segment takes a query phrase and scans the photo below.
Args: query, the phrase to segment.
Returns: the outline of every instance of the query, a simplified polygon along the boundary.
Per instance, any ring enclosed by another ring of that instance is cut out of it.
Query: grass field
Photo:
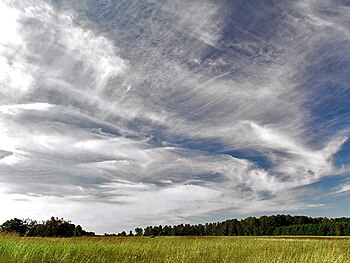
[[[124,238],[116,237],[65,238],[27,238],[12,236],[0,236],[0,262],[4,263],[11,262],[26,262],[30,263],[41,262],[146,262],[264,262],[305,262],[310,263],[315,262],[327,262],[331,263],[350,262],[350,238],[290,237],[158,237],[154,238],[140,237],[128,237]]]

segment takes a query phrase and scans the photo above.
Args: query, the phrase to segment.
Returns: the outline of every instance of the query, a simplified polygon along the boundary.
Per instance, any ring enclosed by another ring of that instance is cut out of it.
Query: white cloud
[[[26,51],[26,47],[22,37],[20,34],[21,27],[19,21],[21,16],[21,12],[15,8],[11,8],[8,3],[1,1],[0,4],[0,29],[1,33],[0,40],[0,94],[9,100],[9,97],[18,96],[22,93],[28,91],[33,84],[34,80],[30,72],[33,70],[32,66],[26,62],[23,57]]]
[[[3,164],[8,165],[12,165],[16,164],[20,162],[20,159],[15,155],[17,154],[11,154],[13,155],[6,156],[0,159],[0,165]]]
[[[32,104],[22,104],[8,105],[4,105],[0,106],[0,112],[4,114],[15,115],[20,111],[23,110],[39,110],[44,111],[49,109],[54,106],[55,105],[53,105],[46,103],[34,103]]]
[[[2,33],[0,37],[0,42],[2,45],[7,44],[15,44],[19,45],[21,43],[21,39],[19,35],[19,29],[17,20],[19,19],[20,13],[18,10],[9,7],[7,3],[3,1],[1,2],[0,3],[0,15],[1,31]]]
[[[335,193],[338,194],[344,194],[349,192],[350,190],[350,184],[345,184],[340,187],[339,188]]]
[[[165,1],[165,3],[162,3],[161,8],[166,11],[179,17],[179,23],[183,28],[185,32],[209,45],[216,46],[221,36],[222,28],[224,26],[223,21],[223,17],[219,15],[220,8],[221,6],[216,3],[212,1],[194,1],[184,2],[176,0],[177,1]]]

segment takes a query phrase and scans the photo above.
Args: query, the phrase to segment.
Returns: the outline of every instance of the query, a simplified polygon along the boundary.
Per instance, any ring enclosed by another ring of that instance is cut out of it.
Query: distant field
[[[306,262],[327,262],[331,263],[350,262],[350,238],[295,237],[158,237],[154,238],[144,237],[129,237],[123,238],[117,237],[61,238],[27,238],[11,236],[0,236],[0,262],[26,262],[30,263],[41,262],[146,262],[252,262]]]

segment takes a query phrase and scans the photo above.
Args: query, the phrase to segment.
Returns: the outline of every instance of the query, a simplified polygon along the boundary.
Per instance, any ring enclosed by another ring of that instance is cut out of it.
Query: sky
[[[44,220],[53,216],[64,217],[90,231],[111,233],[149,225],[209,222],[235,218],[283,213],[316,216],[350,216],[350,140],[350,0],[134,0],[0,0],[0,222],[16,217]]]

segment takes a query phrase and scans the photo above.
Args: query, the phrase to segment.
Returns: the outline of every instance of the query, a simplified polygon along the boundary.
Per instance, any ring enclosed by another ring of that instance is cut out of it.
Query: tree
[[[153,233],[154,231],[152,226],[147,226],[144,230],[144,236],[150,236],[155,234]]]
[[[42,231],[42,225],[37,223],[37,221],[28,219],[25,222],[27,226],[26,232],[25,235],[28,236],[40,236],[40,234]]]
[[[135,229],[136,236],[142,236],[143,234],[143,229],[138,227]]]
[[[13,233],[17,233],[21,235],[22,236],[26,233],[27,229],[27,225],[26,225],[25,221],[22,220],[17,218],[13,218],[15,219],[8,220],[1,225],[1,231],[6,232]]]
[[[84,231],[80,225],[77,225],[74,230],[73,232],[73,236],[78,237],[79,237],[83,236],[85,231]]]

